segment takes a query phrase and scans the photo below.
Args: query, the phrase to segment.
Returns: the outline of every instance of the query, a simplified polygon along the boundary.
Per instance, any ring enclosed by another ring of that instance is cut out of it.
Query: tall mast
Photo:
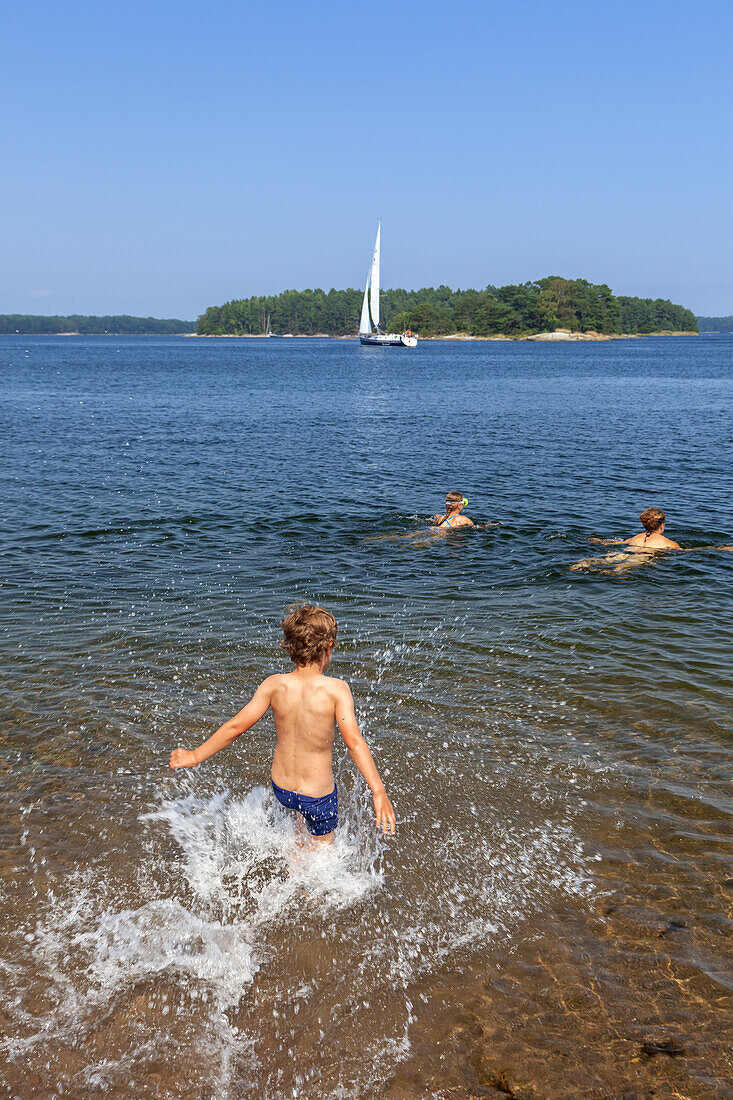
[[[378,222],[378,226],[375,244],[370,273],[370,310],[372,322],[375,328],[379,330],[379,319],[380,315],[379,304],[380,282],[380,249],[381,227],[381,218]]]

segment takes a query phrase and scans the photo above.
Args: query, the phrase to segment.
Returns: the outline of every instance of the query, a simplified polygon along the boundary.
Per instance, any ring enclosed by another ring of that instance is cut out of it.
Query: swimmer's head
[[[645,530],[649,534],[659,531],[663,526],[665,522],[665,513],[661,509],[655,508],[648,508],[640,514],[639,518]]]
[[[306,603],[292,605],[287,608],[285,617],[282,621],[283,635],[280,647],[286,651],[296,666],[325,662],[324,669],[330,662],[331,652],[336,643],[337,625],[334,616],[323,608]]]
[[[446,494],[446,512],[450,514],[460,511],[468,502],[462,493],[455,491]]]

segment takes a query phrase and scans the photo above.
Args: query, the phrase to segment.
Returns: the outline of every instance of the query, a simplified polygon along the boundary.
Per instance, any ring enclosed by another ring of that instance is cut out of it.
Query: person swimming
[[[599,558],[585,559],[569,566],[574,571],[592,567],[605,567],[614,573],[622,573],[649,560],[659,551],[679,550],[683,551],[704,550],[712,550],[733,551],[733,547],[719,545],[695,547],[684,547],[664,535],[666,519],[664,511],[658,508],[651,507],[644,510],[639,517],[644,530],[636,535],[626,540],[593,538],[588,540],[607,546],[615,546],[628,548]]]
[[[647,551],[664,549],[669,550],[682,549],[679,544],[665,537],[663,533],[665,528],[666,517],[664,511],[658,508],[651,507],[644,510],[639,517],[643,527],[644,531],[628,539],[619,541],[618,545],[626,545],[639,550]]]
[[[640,564],[658,551],[683,549],[680,545],[664,536],[666,517],[664,511],[658,508],[651,507],[644,510],[639,517],[644,530],[628,539],[591,539],[604,545],[628,548],[599,558],[584,559],[570,566],[571,571],[575,571],[590,567],[605,567],[615,573],[624,573],[635,564]]]
[[[470,518],[461,514],[463,509],[468,503],[467,499],[460,492],[448,492],[446,496],[446,507],[444,515],[433,515],[433,527],[443,530],[467,526],[475,526]]]

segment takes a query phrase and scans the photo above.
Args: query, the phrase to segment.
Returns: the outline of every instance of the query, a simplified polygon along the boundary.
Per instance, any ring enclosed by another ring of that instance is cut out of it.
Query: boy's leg
[[[315,835],[308,830],[305,819],[300,812],[296,812],[296,848],[302,851],[316,852],[323,846],[332,844],[334,839],[334,831],[321,836]]]
[[[332,831],[324,835],[318,835],[308,834],[309,845],[314,851],[325,845],[333,844],[335,831]]]
[[[300,812],[296,811],[295,815],[296,825],[296,843],[300,846],[304,846],[307,842],[310,835],[308,831],[304,817]]]

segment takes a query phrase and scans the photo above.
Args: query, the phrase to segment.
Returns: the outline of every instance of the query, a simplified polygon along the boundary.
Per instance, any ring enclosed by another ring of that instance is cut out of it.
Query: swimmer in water
[[[367,744],[358,727],[351,690],[345,681],[326,675],[336,642],[337,625],[332,613],[307,603],[291,606],[282,622],[283,632],[281,647],[287,651],[296,668],[289,673],[271,675],[261,683],[246,706],[195,750],[177,748],[170,756],[170,768],[192,767],[211,757],[254,726],[271,707],[275,723],[276,743],[271,770],[272,787],[276,798],[287,809],[296,811],[299,837],[313,847],[333,841],[337,823],[338,797],[332,769],[332,756],[336,724],[354,762],[371,790],[378,828],[395,835],[396,816]]]
[[[661,509],[649,508],[639,515],[644,531],[626,540],[612,539],[591,538],[587,541],[595,542],[605,545],[620,545],[627,546],[638,552],[649,552],[659,550],[681,550],[689,552],[695,550],[715,550],[732,551],[733,547],[729,546],[719,546],[683,547],[663,535],[666,519],[665,514]]]
[[[477,524],[467,516],[460,514],[469,501],[459,492],[449,492],[446,496],[446,510],[444,514],[431,516],[430,527],[404,532],[394,532],[365,538],[363,542],[372,542],[409,540],[413,547],[422,549],[434,544],[450,530],[461,527],[471,527],[478,530],[501,525],[500,520]]]
[[[588,541],[599,542],[603,545],[626,547],[642,560],[651,558],[656,552],[668,550],[689,550],[699,549],[732,551],[733,547],[727,546],[692,547],[684,548],[676,542],[665,537],[663,533],[665,528],[665,513],[659,508],[648,508],[639,515],[644,531],[626,540],[591,539]],[[577,570],[593,566],[614,565],[613,572],[618,573],[626,572],[633,563],[633,557],[626,550],[603,558],[593,558],[585,559],[570,566],[570,570]]]
[[[473,521],[467,516],[461,514],[463,509],[468,503],[467,499],[459,492],[449,492],[446,496],[446,507],[444,515],[433,515],[433,524],[435,528],[443,530],[474,525]]]
[[[644,531],[626,540],[610,540],[607,544],[627,545],[632,548],[644,551],[659,550],[677,550],[682,549],[679,544],[665,537],[663,533],[665,528],[666,517],[663,510],[651,507],[647,509],[640,514],[639,518],[642,524]]]
[[[664,536],[666,514],[659,508],[648,508],[639,515],[644,531],[626,540],[591,540],[599,541],[604,545],[624,546],[636,554],[648,557],[661,550],[681,550],[680,545]],[[609,555],[604,558],[585,559],[570,566],[571,570],[575,571],[592,566],[613,566],[613,572],[618,573],[626,572],[633,560],[627,551]]]

